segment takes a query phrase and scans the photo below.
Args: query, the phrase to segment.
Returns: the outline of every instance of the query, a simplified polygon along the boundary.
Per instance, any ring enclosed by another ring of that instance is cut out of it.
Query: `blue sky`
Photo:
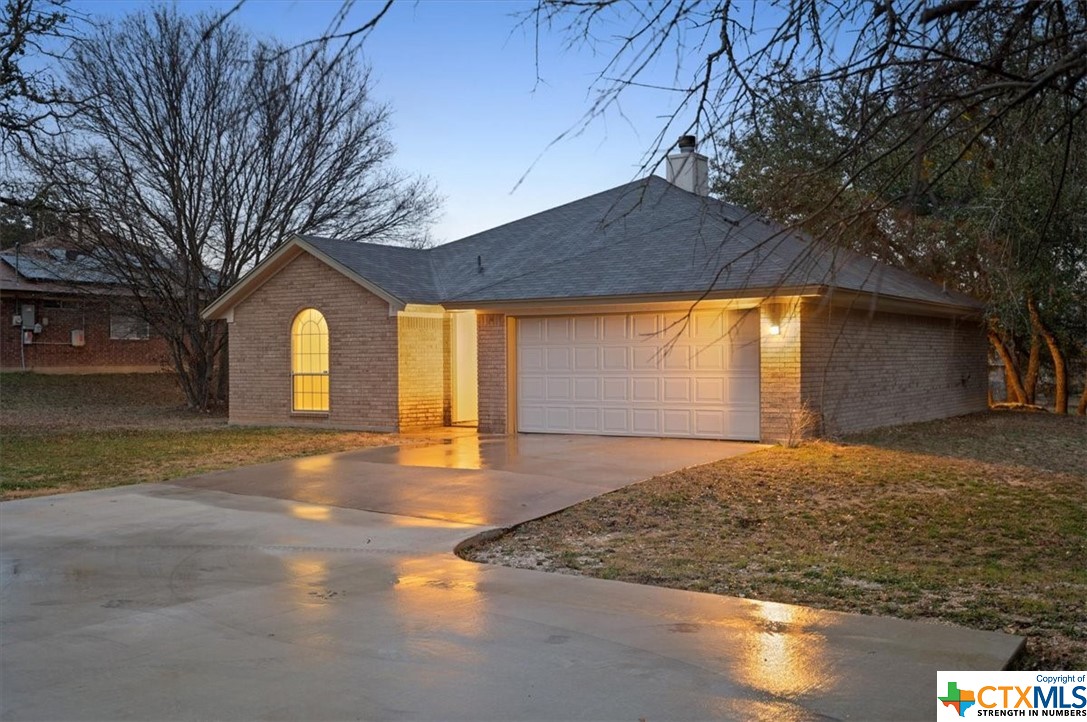
[[[559,32],[540,36],[538,81],[533,26],[518,27],[519,14],[531,9],[532,3],[501,0],[421,0],[396,3],[367,41],[363,52],[374,73],[376,98],[392,105],[393,115],[392,139],[398,149],[394,162],[404,172],[429,176],[445,198],[444,215],[433,230],[436,241],[450,241],[641,177],[640,169],[677,101],[668,91],[638,90],[625,96],[621,111],[594,120],[582,134],[552,143],[564,132],[577,125],[591,104],[590,86],[610,56],[607,43],[593,50],[568,48]],[[340,0],[247,0],[235,18],[258,35],[293,42],[321,35],[340,7]],[[118,15],[138,9],[142,3],[129,0],[75,0],[72,8],[93,16]],[[359,0],[345,26],[368,19],[380,4]],[[230,8],[232,2],[181,0],[180,9]],[[676,70],[673,56],[658,69],[661,82],[670,84]]]

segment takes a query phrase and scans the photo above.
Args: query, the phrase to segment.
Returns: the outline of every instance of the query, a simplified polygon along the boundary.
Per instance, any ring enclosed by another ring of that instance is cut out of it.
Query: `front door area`
[[[474,311],[451,313],[451,363],[452,385],[451,420],[453,424],[471,425],[478,421],[477,319]]]

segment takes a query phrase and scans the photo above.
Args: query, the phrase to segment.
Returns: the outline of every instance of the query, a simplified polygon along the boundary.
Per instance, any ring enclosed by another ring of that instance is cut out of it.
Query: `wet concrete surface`
[[[647,439],[559,435],[473,436],[460,431],[439,443],[394,447],[384,447],[284,461],[209,474],[176,483],[189,487],[301,501],[317,504],[490,526],[505,527],[559,510],[592,497],[662,473],[763,448],[752,443],[672,439]]]
[[[931,719],[936,669],[999,669],[1016,650],[1019,638],[947,626],[824,612],[799,607],[463,562],[449,552],[454,545],[495,523],[463,524],[463,505],[433,518],[391,512],[394,501],[412,509],[417,497],[380,496],[390,507],[377,513],[311,501],[307,483],[297,482],[300,499],[257,495],[258,480],[249,479],[241,494],[205,487],[207,478],[180,485],[145,485],[0,504],[0,719],[439,719],[443,720],[660,719],[812,720],[821,719]],[[456,449],[403,455],[403,450],[383,450],[367,461],[331,459],[322,494],[358,500],[366,495],[335,491],[332,477],[347,470],[387,467],[394,481],[405,468],[487,471],[399,464],[460,454]],[[555,477],[545,458],[520,458],[499,471],[542,484]],[[602,443],[594,454],[619,456],[610,467],[631,464],[636,451],[628,445]],[[514,493],[478,517],[506,521],[520,508]],[[565,454],[577,475],[572,449],[554,438],[528,455]],[[487,482],[486,491],[519,487],[508,480]],[[663,462],[647,452],[645,475]],[[549,505],[527,499],[529,514]],[[600,458],[582,460],[587,475]],[[589,493],[588,476],[575,487]]]

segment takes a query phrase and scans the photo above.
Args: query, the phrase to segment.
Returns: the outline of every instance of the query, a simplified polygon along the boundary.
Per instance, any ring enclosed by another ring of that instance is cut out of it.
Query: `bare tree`
[[[530,17],[538,32],[559,31],[572,43],[599,43],[613,49],[595,81],[593,101],[582,120],[586,123],[618,107],[623,94],[635,86],[661,87],[654,75],[662,64],[674,66],[675,86],[663,88],[678,97],[658,135],[658,150],[665,149],[678,130],[719,138],[756,120],[757,109],[779,88],[783,73],[789,72],[797,83],[816,87],[850,81],[856,90],[856,109],[894,103],[898,117],[955,124],[959,139],[979,137],[1006,112],[1054,93],[1068,99],[1062,129],[1081,121],[1087,98],[1087,3],[1011,0],[927,2],[912,0],[686,0],[539,0]],[[871,135],[884,131],[876,118],[872,125],[860,124],[839,155],[844,159]],[[903,145],[923,145],[924,138],[901,137]],[[947,168],[928,169],[930,181]],[[984,105],[985,114],[970,114]],[[654,165],[659,153],[648,158]]]
[[[440,203],[426,180],[403,177],[388,166],[394,148],[388,139],[388,109],[370,99],[368,74],[355,53],[310,47],[294,50],[260,44],[221,15],[182,16],[175,8],[159,7],[104,26],[75,43],[65,67],[67,85],[87,100],[81,113],[60,124],[64,135],[26,153],[26,159],[60,204],[76,211],[86,249],[133,291],[143,316],[166,338],[190,407],[203,408],[214,402],[224,358],[225,328],[200,318],[200,311],[292,232],[333,234],[342,238],[408,244],[422,236]]]
[[[16,140],[29,138],[41,129],[43,124],[65,110],[70,100],[69,94],[57,83],[47,67],[38,65],[50,52],[45,46],[52,40],[62,37],[70,20],[66,6],[68,0],[5,0],[0,15],[0,147],[6,152],[11,150]],[[29,67],[25,62],[28,58],[33,60]]]

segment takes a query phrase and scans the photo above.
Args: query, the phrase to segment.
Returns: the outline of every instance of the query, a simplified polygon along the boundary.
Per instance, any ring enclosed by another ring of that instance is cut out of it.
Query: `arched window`
[[[292,407],[294,411],[307,412],[327,412],[329,408],[329,345],[327,324],[323,315],[316,309],[308,308],[299,312],[293,321],[291,336],[292,360]]]

